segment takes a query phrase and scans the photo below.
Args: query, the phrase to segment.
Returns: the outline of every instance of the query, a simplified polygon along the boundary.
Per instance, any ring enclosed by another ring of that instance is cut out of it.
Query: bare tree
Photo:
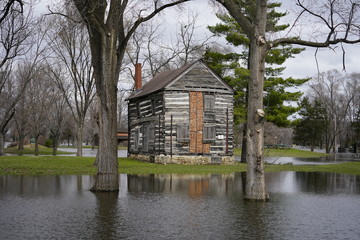
[[[357,93],[358,87],[357,79],[343,74],[336,70],[332,70],[320,74],[312,80],[312,84],[310,84],[311,89],[315,98],[319,99],[324,105],[326,109],[327,117],[329,124],[325,138],[325,149],[328,154],[332,148],[335,153],[337,144],[343,145],[347,145],[339,140],[340,137],[345,130],[349,127],[348,124],[352,121],[349,117]]]
[[[4,18],[0,24],[0,71],[2,74],[0,83],[0,155],[4,155],[4,139],[9,124],[15,113],[15,107],[22,97],[34,71],[35,66],[42,60],[41,55],[44,51],[42,30],[38,29],[37,34],[32,35],[34,28],[33,20],[31,14],[32,10],[30,6],[26,14],[27,15],[22,14],[22,9],[18,11],[13,11]],[[27,77],[24,79],[15,78],[13,71],[18,69],[21,65],[19,63],[16,68],[16,59],[22,55],[23,59],[17,61],[18,62],[22,61],[27,62],[26,65],[32,65],[29,69]],[[27,61],[24,55],[25,54],[31,60]]]
[[[49,93],[49,98],[50,102],[49,102],[51,110],[48,112],[47,119],[48,124],[47,124],[50,135],[50,139],[52,140],[53,155],[55,156],[57,153],[57,149],[60,143],[60,140],[63,134],[65,124],[66,124],[67,120],[71,115],[69,111],[65,96],[63,94],[54,84]]]
[[[34,69],[33,70],[31,64],[23,65],[20,71],[24,74],[25,77],[28,77],[29,72],[33,72],[31,76],[32,80],[28,83],[26,93],[26,100],[28,104],[27,113],[29,118],[29,122],[30,132],[32,137],[35,141],[35,155],[39,155],[39,144],[38,140],[41,135],[45,136],[48,131],[48,127],[46,123],[48,123],[50,115],[49,110],[53,111],[52,107],[52,102],[51,97],[54,87],[49,80],[44,72],[45,68],[44,65]]]
[[[76,136],[77,146],[77,156],[82,156],[82,149],[85,119],[90,105],[95,96],[95,87],[93,73],[91,63],[91,57],[89,45],[89,40],[87,35],[85,26],[68,19],[56,18],[51,18],[52,30],[48,32],[48,36],[51,48],[56,56],[54,59],[54,63],[50,65],[49,71],[49,75],[54,81],[63,94],[67,103],[70,108],[73,117],[77,125],[77,132]],[[70,9],[67,14],[74,15],[77,13],[69,13]]]
[[[7,17],[15,12],[19,13],[23,13],[23,6],[24,4],[22,0],[3,0],[0,4],[0,25]]]
[[[245,191],[245,199],[253,201],[262,201],[267,200],[268,196],[265,190],[265,184],[263,160],[264,130],[264,121],[265,113],[263,109],[263,95],[265,64],[265,58],[268,51],[273,47],[282,44],[296,44],[318,48],[326,48],[332,45],[343,43],[353,44],[360,42],[359,34],[359,21],[358,16],[359,4],[351,0],[341,1],[326,0],[320,1],[310,1],[296,0],[296,3],[300,10],[300,15],[296,18],[297,22],[310,20],[315,21],[320,30],[322,34],[316,35],[311,35],[311,40],[306,39],[302,36],[293,36],[287,35],[284,37],[276,38],[276,36],[265,36],[265,29],[267,22],[267,7],[270,1],[264,0],[249,1],[229,0],[217,0],[241,26],[244,33],[248,38],[250,42],[250,57],[249,61],[250,67],[250,76],[248,88],[247,124],[246,138],[247,136],[247,175]],[[252,6],[252,12],[245,12],[244,9],[245,4]],[[310,26],[314,28],[314,23]]]
[[[117,150],[117,140],[116,136],[117,126],[117,83],[126,47],[132,35],[140,25],[140,24],[149,20],[165,9],[187,1],[183,0],[173,1],[165,4],[161,1],[141,1],[141,3],[136,1],[94,0],[87,1],[83,0],[73,0],[77,9],[79,10],[82,20],[87,25],[90,40],[90,44],[98,102],[99,120],[99,148],[96,161],[98,171],[92,191],[118,191],[118,173]]]

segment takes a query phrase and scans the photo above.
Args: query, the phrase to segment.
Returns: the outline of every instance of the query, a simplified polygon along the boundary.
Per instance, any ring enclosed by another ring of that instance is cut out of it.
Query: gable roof
[[[137,91],[136,91],[130,95],[127,99],[132,99],[144,96],[162,89],[169,85],[181,77],[188,72],[199,63],[201,63],[205,66],[219,79],[230,89],[234,91],[233,89],[214,72],[207,65],[203,60],[198,60],[190,64],[188,64],[178,69],[162,72],[155,75],[151,80],[144,84],[142,88]]]

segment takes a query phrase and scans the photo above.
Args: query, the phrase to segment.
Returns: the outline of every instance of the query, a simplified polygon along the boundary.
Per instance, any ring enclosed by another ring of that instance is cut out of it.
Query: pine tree
[[[228,42],[235,47],[243,46],[243,50],[240,54],[232,53],[221,53],[208,49],[205,54],[204,58],[207,63],[236,90],[235,105],[235,123],[245,122],[246,90],[249,77],[249,50],[250,42],[238,23],[232,17],[227,14],[217,14],[217,17],[223,22],[213,26],[208,26],[209,30],[216,35],[225,37]],[[285,69],[285,67],[275,67],[280,66],[289,58],[302,52],[305,48],[296,48],[289,45],[283,44],[268,51],[266,58],[267,67],[265,70],[266,77],[264,87],[265,96],[264,99],[264,105],[266,113],[266,120],[282,127],[289,126],[291,122],[287,118],[299,109],[295,106],[285,104],[290,101],[297,101],[302,95],[301,91],[291,92],[286,88],[300,86],[309,80],[308,78],[304,79],[284,78],[280,77]],[[287,14],[274,11],[276,7],[280,7],[281,3],[271,3],[267,5],[269,10],[266,31],[272,33],[285,30],[289,25],[278,25],[279,19]],[[239,6],[248,6],[243,9],[250,18],[254,13],[255,1],[244,0],[239,2]]]
[[[311,103],[309,99],[305,97],[300,103],[300,107],[299,114],[300,118],[295,122],[294,141],[296,143],[305,146],[310,146],[312,152],[316,146],[321,146],[324,139],[329,122],[327,118],[326,109],[322,102],[318,99],[316,99]]]

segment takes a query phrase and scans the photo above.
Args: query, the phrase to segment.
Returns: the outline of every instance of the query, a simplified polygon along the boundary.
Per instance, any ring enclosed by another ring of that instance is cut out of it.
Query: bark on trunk
[[[5,133],[2,131],[0,131],[0,156],[4,156],[5,155],[4,151],[5,147]]]
[[[35,138],[35,156],[38,156],[39,154],[38,137],[39,138],[37,135]]]
[[[263,109],[263,94],[264,80],[265,60],[265,56],[267,49],[265,37],[266,11],[267,13],[266,2],[261,0],[257,2],[257,19],[253,34],[250,38],[250,50],[251,48],[250,63],[251,68],[248,94],[247,117],[247,173],[245,195],[245,200],[254,201],[268,201],[268,196],[265,190],[265,179],[263,161],[264,131],[265,113]]]
[[[54,136],[53,141],[53,148],[52,146],[53,150],[53,156],[56,156],[57,154],[57,150],[59,139],[59,135],[55,135],[57,136]]]
[[[98,34],[95,38],[91,38],[92,54],[98,102],[99,124],[99,146],[96,161],[96,165],[98,170],[93,187],[90,189],[93,191],[119,191],[119,183],[117,151],[117,140],[116,136],[117,126],[117,82],[118,74],[116,71],[117,64],[116,47],[116,35],[113,31],[105,35],[103,34]]]
[[[77,151],[76,156],[83,156],[82,149],[83,137],[83,133],[84,123],[80,121],[78,124],[77,133]]]
[[[25,136],[23,134],[19,134],[19,141],[18,150],[24,150],[24,146]]]
[[[245,122],[244,127],[243,133],[242,146],[241,159],[241,163],[245,163],[247,162],[246,158],[247,154],[247,139],[246,135],[247,129],[247,125]]]

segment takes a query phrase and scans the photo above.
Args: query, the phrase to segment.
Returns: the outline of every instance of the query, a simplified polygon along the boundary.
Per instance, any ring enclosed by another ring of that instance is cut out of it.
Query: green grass
[[[96,169],[93,165],[95,158],[93,157],[43,156],[2,156],[0,159],[0,175],[91,175],[96,174]],[[242,172],[246,171],[246,164],[224,165],[185,165],[167,164],[167,165],[147,163],[128,158],[119,158],[119,173],[134,174],[209,174],[213,173],[224,174],[235,172]],[[265,171],[269,172],[280,171],[316,172],[328,172],[360,175],[360,162],[348,162],[346,163],[324,165],[265,165]]]
[[[3,175],[9,174],[7,175],[91,175],[96,173],[96,169],[93,165],[94,161],[94,157],[85,157],[51,156],[2,156],[0,159],[0,174]]]
[[[274,157],[289,157],[308,158],[317,158],[329,155],[324,153],[313,152],[309,151],[291,148],[289,149],[264,149],[264,152],[265,156]],[[241,149],[237,148],[235,148],[234,151],[234,155],[237,156],[241,156]]]
[[[265,165],[265,172],[286,171],[309,172],[326,172],[337,173],[348,174],[359,175],[360,177],[360,162],[345,162],[343,163],[332,164],[320,165],[289,165],[285,164],[279,165],[273,164],[275,165]]]
[[[76,148],[76,146],[68,146],[63,145],[59,146],[59,148]],[[86,145],[81,148],[85,149],[92,149],[93,147],[89,145]],[[121,150],[127,150],[127,147],[122,146],[118,146],[118,149]],[[97,149],[98,147],[99,146],[95,146],[94,149]]]
[[[12,154],[22,155],[25,154],[34,154],[35,152],[35,144],[30,144],[25,146],[24,145],[24,150],[18,150],[18,148],[17,146],[9,148],[5,148],[5,153]],[[51,148],[46,147],[42,145],[39,145],[39,155],[52,155],[53,153],[53,149]],[[57,154],[71,154],[71,152],[61,151],[57,151]]]

